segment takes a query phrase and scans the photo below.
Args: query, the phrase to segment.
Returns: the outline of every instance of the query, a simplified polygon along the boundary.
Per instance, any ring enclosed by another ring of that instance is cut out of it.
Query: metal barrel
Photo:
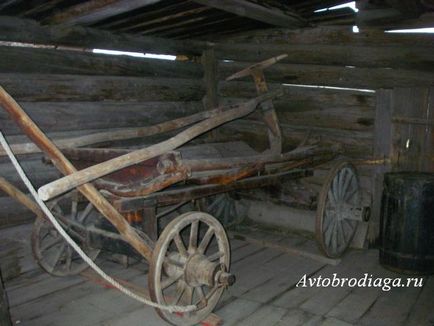
[[[384,188],[382,202],[380,235],[380,262],[384,267],[401,272],[415,274],[429,274],[434,273],[434,174],[413,172],[386,173],[384,180]]]

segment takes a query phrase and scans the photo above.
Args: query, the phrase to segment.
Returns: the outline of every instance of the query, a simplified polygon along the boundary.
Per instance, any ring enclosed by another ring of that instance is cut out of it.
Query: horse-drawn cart
[[[301,145],[292,151],[282,153],[280,129],[272,103],[273,94],[268,93],[261,70],[278,59],[274,58],[234,75],[238,78],[252,72],[259,94],[257,98],[234,106],[218,108],[203,114],[201,120],[166,141],[138,150],[119,148],[58,148],[42,132],[19,106],[4,90],[0,88],[0,103],[11,117],[44,153],[51,163],[66,176],[39,189],[39,196],[43,199],[54,216],[74,241],[78,244],[92,261],[104,250],[142,257],[149,263],[148,286],[151,300],[159,305],[157,310],[161,317],[174,325],[192,325],[206,318],[213,310],[225,288],[233,284],[236,278],[230,273],[230,245],[223,226],[217,219],[204,211],[191,211],[174,218],[163,229],[158,220],[187,203],[223,193],[278,184],[287,179],[301,178],[310,175],[312,167],[335,158],[340,152],[339,148]],[[320,194],[319,213],[317,226],[318,238],[325,253],[332,257],[340,255],[348,246],[357,224],[363,217],[358,179],[353,167],[347,163],[339,163]],[[52,275],[63,276],[78,274],[88,267],[47,218],[38,218],[35,223],[32,238],[34,256],[42,268]],[[270,149],[261,154],[242,142],[185,145],[198,136],[227,122],[246,116],[260,108],[268,129]],[[189,117],[172,122],[170,131],[186,126]],[[175,309],[164,309],[164,306],[179,307],[195,307],[189,311],[180,312]]]

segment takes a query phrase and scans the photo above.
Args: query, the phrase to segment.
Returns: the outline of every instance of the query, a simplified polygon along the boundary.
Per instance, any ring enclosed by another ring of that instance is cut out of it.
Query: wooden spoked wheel
[[[155,246],[148,276],[148,285],[152,299],[159,304],[185,306],[194,305],[198,307],[195,311],[184,313],[171,313],[165,310],[157,309],[158,314],[169,323],[177,325],[194,325],[205,319],[212,311],[218,302],[226,286],[231,285],[234,281],[234,277],[228,273],[230,261],[230,251],[229,242],[224,229],[218,220],[206,213],[200,212],[188,212],[176,218],[167,225],[160,236]]]
[[[361,206],[361,193],[358,176],[354,166],[347,162],[338,162],[331,171],[321,191],[318,202],[316,221],[316,237],[320,248],[326,256],[333,258],[339,257],[343,254],[350,244],[357,228],[359,218],[357,216]]]
[[[227,193],[224,193],[206,197],[202,199],[204,204],[203,205],[202,210],[214,216],[226,227],[231,225],[240,223],[243,219],[243,213],[238,212],[236,205],[236,200]]]
[[[54,276],[68,276],[78,274],[89,267],[57,231],[48,219],[38,218],[34,224],[31,237],[33,256],[43,270]],[[93,260],[98,256],[100,250],[89,247],[86,240],[86,233],[76,225],[88,226],[101,216],[91,203],[87,202],[80,202],[78,194],[74,192],[49,203],[48,206],[53,214],[67,232],[80,246],[85,253]]]

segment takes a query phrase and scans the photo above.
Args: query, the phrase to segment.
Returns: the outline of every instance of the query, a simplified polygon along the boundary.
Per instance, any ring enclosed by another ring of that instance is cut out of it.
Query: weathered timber
[[[105,19],[114,16],[142,7],[156,3],[162,0],[91,0],[84,3],[80,3],[66,9],[50,18],[49,21],[56,24],[61,23],[66,25],[79,24],[91,24]]]
[[[206,93],[202,80],[191,79],[136,77],[99,76],[61,75],[37,74],[6,74],[0,73],[0,84],[19,101],[28,102],[38,101],[55,102],[61,102],[74,101],[78,102],[99,101],[135,101],[139,102],[152,101],[165,101],[169,102],[182,101],[200,101]],[[269,89],[273,91],[279,89],[284,90],[281,98],[274,100],[277,106],[281,103],[299,102],[326,103],[332,105],[365,105],[374,106],[374,94],[357,91],[348,91],[285,86],[275,83],[268,83]],[[255,86],[250,80],[243,81],[219,82],[219,92],[222,97],[243,98],[250,98],[256,95]]]
[[[195,2],[222,10],[226,11],[232,14],[245,17],[267,23],[271,25],[292,28],[307,26],[308,24],[306,20],[294,12],[290,13],[281,11],[282,10],[276,8],[272,9],[244,0],[194,0]]]
[[[357,68],[320,65],[286,64],[276,64],[268,69],[266,73],[266,78],[272,81],[281,83],[315,85],[333,86],[363,88],[368,88],[375,89],[383,87],[396,87],[425,86],[434,84],[434,72],[410,70],[381,68]],[[231,75],[249,65],[248,63],[234,62],[220,62],[223,77]]]
[[[410,46],[430,47],[434,47],[434,40],[432,36],[428,34],[411,35],[407,34],[384,33],[384,31],[379,29],[364,29],[357,33],[353,33],[351,26],[325,26],[308,29],[298,29],[294,30],[284,29],[269,29],[252,31],[229,37],[225,39],[225,43],[244,44],[248,43],[252,44],[268,44],[270,43],[283,45],[287,44],[336,45],[349,47],[352,46],[383,46],[412,47]]]
[[[9,94],[0,87],[0,102],[4,109],[9,113],[16,123],[22,127],[24,133],[36,143],[51,159],[56,167],[64,174],[70,174],[77,171],[74,167],[28,116]],[[134,230],[124,218],[98,191],[92,184],[85,184],[77,188],[116,228],[119,232],[143,257],[149,261],[152,256],[152,241],[144,234],[140,235]]]
[[[145,137],[171,131],[182,128],[205,119],[213,117],[222,112],[220,108],[212,110],[199,112],[195,114],[188,116],[166,121],[155,125],[144,126],[137,128],[127,128],[116,130],[104,131],[97,133],[52,141],[60,149],[77,147],[106,142]],[[11,147],[15,154],[27,154],[41,152],[34,143],[23,143],[21,144],[12,144]],[[6,154],[4,150],[0,149],[0,156],[5,155]]]
[[[144,58],[138,58],[100,54],[89,52],[49,49],[0,46],[0,55],[2,59],[0,62],[0,71],[7,73],[37,73],[60,74],[97,75],[126,76],[145,76],[160,77],[189,78],[201,78],[203,74],[201,65],[190,62],[172,61]]]
[[[206,94],[203,100],[204,105],[205,109],[209,110],[215,108],[219,106],[218,89],[219,82],[218,73],[218,61],[215,54],[214,50],[207,50],[202,53],[201,60],[204,72],[204,82],[206,86]],[[213,138],[217,138],[217,130],[211,131],[210,136]]]
[[[31,43],[34,44],[48,44],[58,46],[65,46],[94,49],[104,49],[119,50],[135,52],[143,52],[167,54],[181,54],[185,55],[192,54],[199,55],[206,46],[206,42],[172,40],[155,37],[114,33],[98,29],[78,26],[69,27],[52,25],[42,26],[35,21],[28,19],[22,19],[14,17],[0,16],[0,41]]]
[[[330,145],[337,144],[342,144],[345,155],[357,158],[362,158],[371,157],[373,137],[373,132],[367,132],[343,130],[329,128],[324,128],[282,123],[280,124],[282,131],[284,148],[294,148],[310,133],[311,138],[320,140],[322,144]],[[260,150],[267,148],[266,127],[263,122],[243,119],[227,124],[221,128],[222,139],[228,138],[233,140],[235,139],[243,140],[250,144],[254,144],[254,147]]]
[[[257,105],[263,101],[272,98],[275,94],[267,94],[219,114],[218,116],[207,119],[181,132],[175,136],[167,140],[143,149],[132,152],[82,170],[74,173],[73,175],[62,178],[40,188],[38,192],[42,199],[46,200],[80,185],[121,169],[141,162],[165,153],[178,147],[198,136],[216,127],[233,120],[246,116],[255,110]]]
[[[434,46],[379,46],[355,45],[351,46],[345,45],[300,44],[286,43],[288,44],[277,44],[269,42],[270,43],[252,44],[235,44],[223,43],[215,45],[215,51],[220,59],[255,62],[284,53],[288,55],[281,63],[331,65],[340,66],[400,68],[428,70],[433,71],[434,61],[432,54],[434,50]]]
[[[40,128],[47,132],[76,130],[78,126],[81,129],[96,129],[137,127],[159,123],[190,115],[201,111],[203,107],[200,102],[146,102],[142,103],[132,102],[113,102],[103,101],[101,102],[20,102],[20,104]],[[15,124],[11,124],[8,116],[6,112],[0,110],[0,122],[3,132],[9,135],[19,134],[20,130]]]
[[[4,288],[3,281],[2,273],[0,269],[0,325],[5,326],[12,326],[12,323],[9,311],[9,304],[7,294]]]
[[[15,98],[19,101],[47,101],[51,102],[64,101],[75,101],[79,102],[90,101],[173,101],[200,101],[205,93],[205,88],[200,80],[181,78],[128,77],[108,76],[84,76],[76,75],[46,74],[0,73],[0,84]]]
[[[0,176],[0,189],[16,200],[23,205],[33,212],[36,215],[41,218],[45,216],[37,204],[31,199],[4,178]]]

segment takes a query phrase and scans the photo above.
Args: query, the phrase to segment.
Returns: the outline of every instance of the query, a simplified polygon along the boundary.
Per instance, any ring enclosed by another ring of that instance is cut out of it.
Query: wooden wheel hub
[[[185,280],[188,285],[195,287],[203,285],[214,287],[215,283],[215,277],[220,270],[220,265],[217,263],[209,261],[205,255],[199,254],[193,254],[189,259],[186,264],[185,273]]]

